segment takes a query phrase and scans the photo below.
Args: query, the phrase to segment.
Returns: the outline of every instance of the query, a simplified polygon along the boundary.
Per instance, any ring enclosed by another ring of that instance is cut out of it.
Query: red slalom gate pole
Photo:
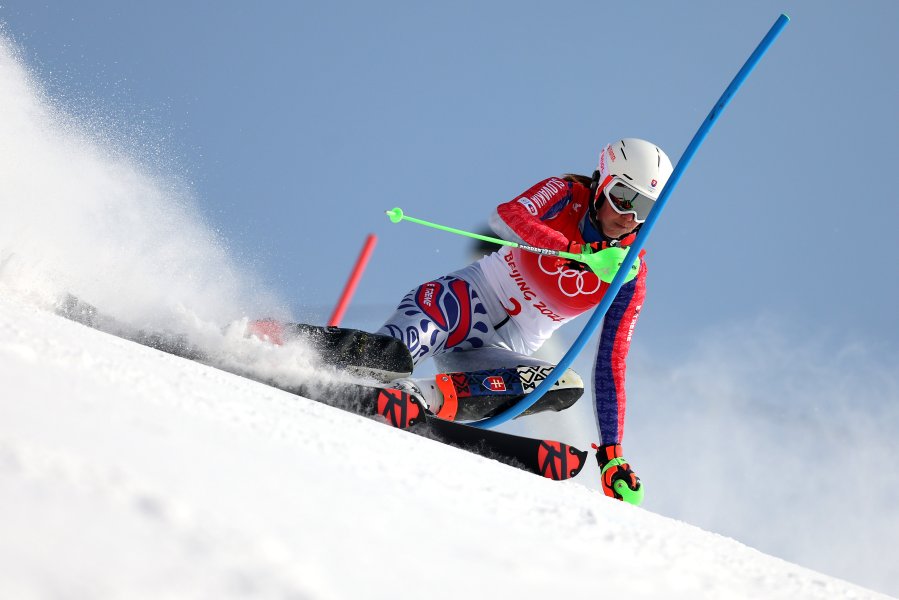
[[[345,286],[338,302],[328,322],[328,326],[339,326],[340,323],[349,304],[377,241],[377,236],[374,234],[369,234],[361,251],[355,265]]]

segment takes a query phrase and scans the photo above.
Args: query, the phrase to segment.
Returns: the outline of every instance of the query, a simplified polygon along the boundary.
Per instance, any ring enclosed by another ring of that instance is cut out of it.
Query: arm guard
[[[625,383],[626,361],[633,331],[645,298],[646,265],[644,261],[636,278],[622,287],[609,309],[604,319],[594,370],[594,396],[597,421],[603,444],[620,444],[623,434],[626,403]]]
[[[495,233],[504,239],[537,247],[558,250],[567,250],[569,240],[566,236],[543,222],[556,216],[571,200],[573,196],[572,189],[573,183],[554,177],[539,182],[514,200],[499,205],[490,220],[490,224]]]

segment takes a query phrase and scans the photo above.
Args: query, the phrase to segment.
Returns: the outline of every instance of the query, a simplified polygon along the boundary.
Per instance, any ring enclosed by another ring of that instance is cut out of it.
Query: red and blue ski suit
[[[413,289],[379,332],[403,339],[409,347],[415,361],[445,353],[499,346],[524,355],[534,352],[564,323],[598,305],[609,286],[588,270],[573,269],[556,258],[504,247],[466,268]],[[632,234],[620,241],[607,239],[593,225],[588,217],[590,189],[575,179],[553,177],[538,183],[511,201],[499,205],[491,219],[491,227],[504,239],[555,250],[566,250],[571,242],[629,245],[636,236]],[[646,264],[642,260],[638,275],[622,287],[604,318],[593,373],[595,411],[603,445],[621,443],[626,405],[625,382],[626,361],[632,334],[645,297]]]
[[[597,306],[609,286],[590,271],[562,270],[545,268],[552,258],[516,249],[506,249],[498,253],[517,268],[508,267],[506,280],[499,286],[508,293],[511,306],[521,305],[520,315],[534,321],[529,327],[543,337],[568,320]],[[498,207],[492,226],[501,234],[503,225],[528,245],[564,251],[572,240],[581,244],[594,242],[609,243],[586,216],[590,200],[590,189],[575,181],[558,178],[551,178],[540,182],[515,199]],[[604,318],[594,368],[593,378],[596,413],[603,444],[621,443],[626,403],[625,382],[626,360],[633,331],[645,298],[646,264],[642,259],[638,275],[622,287]],[[623,247],[633,242],[636,236],[632,234],[619,242]]]

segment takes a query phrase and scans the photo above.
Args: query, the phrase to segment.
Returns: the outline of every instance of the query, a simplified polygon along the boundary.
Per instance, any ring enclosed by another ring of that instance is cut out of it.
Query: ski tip
[[[376,401],[376,412],[387,420],[390,425],[401,429],[405,429],[426,420],[424,409],[412,396],[398,389],[385,388],[379,390]]]
[[[538,450],[538,458],[539,474],[552,480],[565,480],[575,476],[583,469],[588,453],[566,444],[549,440],[543,440]]]

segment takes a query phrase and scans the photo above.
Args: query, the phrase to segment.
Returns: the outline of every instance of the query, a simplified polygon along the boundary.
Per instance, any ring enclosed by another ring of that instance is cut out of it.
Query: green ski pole
[[[530,252],[543,255],[560,257],[578,261],[584,263],[603,281],[607,283],[611,282],[628,253],[628,248],[612,247],[594,252],[586,245],[584,252],[580,254],[537,247],[474,233],[407,216],[403,213],[402,209],[397,207],[385,212],[393,223],[398,223],[406,221],[443,231],[499,245],[517,248]],[[632,280],[638,274],[640,263],[639,257],[631,266],[630,271],[626,277],[625,282]]]

